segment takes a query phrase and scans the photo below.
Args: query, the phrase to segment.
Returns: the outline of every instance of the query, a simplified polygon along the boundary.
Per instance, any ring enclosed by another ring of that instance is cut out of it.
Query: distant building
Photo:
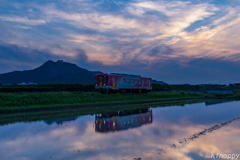
[[[35,83],[31,82],[27,83],[24,82],[16,84],[19,85],[34,85],[38,83]]]
[[[29,82],[28,85],[34,85],[38,83]]]
[[[235,83],[232,85],[236,86],[240,86],[240,83]]]
[[[28,83],[23,82],[21,83],[16,84],[18,85],[26,85]]]

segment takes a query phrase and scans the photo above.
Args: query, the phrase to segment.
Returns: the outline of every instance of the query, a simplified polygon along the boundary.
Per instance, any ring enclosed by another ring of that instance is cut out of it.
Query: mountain
[[[152,80],[152,83],[155,84],[162,84],[167,85],[167,83],[162,81]]]
[[[28,83],[31,82],[39,84],[78,84],[76,83],[87,84],[94,83],[95,79],[95,75],[102,72],[98,71],[94,72],[95,71],[90,71],[79,67],[75,64],[68,63],[61,60],[60,60],[56,62],[50,60],[46,62],[41,66],[32,70],[22,71],[17,71],[1,74],[0,75],[0,83],[5,84],[15,84],[24,82]]]

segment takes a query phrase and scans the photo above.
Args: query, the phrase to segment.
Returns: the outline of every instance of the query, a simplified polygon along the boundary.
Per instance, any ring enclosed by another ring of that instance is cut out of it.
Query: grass
[[[153,92],[146,94],[133,94],[129,93],[123,94],[117,93],[119,94],[103,94],[92,92],[53,92],[31,93],[0,93],[0,110],[28,109],[33,108],[45,108],[56,106],[66,106],[94,104],[116,103],[129,102],[151,101],[156,100],[163,100],[186,99],[186,98],[193,99],[240,99],[240,93],[230,94],[220,94],[198,93],[191,93],[183,91],[179,91],[175,92],[165,91],[167,92]]]
[[[148,100],[159,99],[178,98],[195,97],[198,95],[194,94],[188,94],[184,92],[155,92],[147,94],[103,94],[91,92],[86,93],[78,92],[80,93],[74,92],[68,92],[54,93],[50,92],[52,93],[10,93],[0,94],[0,101],[1,107],[19,107],[23,106],[44,105],[53,105],[80,104],[93,104],[97,103],[116,102],[128,102],[135,101]]]
[[[0,92],[5,93],[12,93],[31,92],[61,92],[65,91],[70,92],[94,92],[95,90],[95,85],[93,84],[47,84],[27,85],[1,85],[0,83]],[[240,89],[240,87],[235,87],[232,85],[227,86],[225,85],[213,85],[215,84],[205,86],[193,85],[171,85],[157,84],[153,84],[152,87],[153,91],[174,91],[172,90],[179,91],[199,90],[212,89],[232,89],[237,90],[235,89]]]

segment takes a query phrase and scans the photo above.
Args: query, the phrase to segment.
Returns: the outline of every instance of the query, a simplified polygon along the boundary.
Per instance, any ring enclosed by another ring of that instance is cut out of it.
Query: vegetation
[[[91,92],[95,91],[94,85],[90,84],[89,85],[81,84],[40,84],[38,85],[3,85],[1,86],[0,84],[0,92],[5,93],[9,93],[26,92],[64,92],[62,91],[69,92]]]
[[[63,106],[64,107],[68,106],[72,106],[92,104],[98,104],[117,103],[130,102],[153,101],[177,100],[186,99],[240,99],[240,94],[221,94],[199,93],[191,93],[183,91],[179,91],[173,92],[166,91],[164,92],[153,92],[146,94],[133,94],[129,93],[123,94],[117,93],[119,94],[105,94],[90,92],[57,92],[51,93],[53,92],[35,93],[0,93],[0,105],[1,103],[0,111],[12,110],[19,109],[31,109],[51,107]]]
[[[225,85],[219,85],[215,84],[211,85],[191,85],[187,84],[181,85],[167,85],[157,84],[153,84],[152,89],[153,87],[153,91],[174,91],[172,90],[178,91],[182,91],[197,90],[214,89],[232,89],[234,90],[240,88],[240,87],[235,87],[232,85],[227,86]]]
[[[78,92],[47,92],[43,93],[0,93],[0,100],[1,108],[8,107],[33,106],[31,105],[66,105],[73,104],[71,105],[78,104],[93,104],[97,103],[118,102],[125,102],[142,101],[158,99],[158,100],[162,99],[191,98],[198,97],[199,94],[189,94],[185,92],[154,92],[147,94],[120,94],[122,93],[114,94],[103,94],[95,92],[84,92],[86,93]]]
[[[94,84],[40,84],[36,85],[0,85],[0,92],[3,93],[7,93],[26,92],[64,92],[62,91],[69,92],[94,92],[95,90]],[[189,84],[181,85],[173,85],[157,84],[153,84],[152,89],[153,87],[153,91],[183,91],[196,90],[215,89],[235,89],[240,88],[240,87],[235,87],[232,85],[227,86],[225,85],[207,85],[203,86],[195,85],[187,85]]]
[[[95,106],[101,104],[106,104],[127,103],[158,101],[169,101],[173,100],[190,99],[240,99],[240,87],[229,86],[219,85],[199,86],[187,85],[169,85],[153,84],[153,92],[146,94],[133,94],[129,93],[123,94],[118,93],[116,94],[102,94],[94,92],[94,85],[68,84],[53,84],[51,85],[22,85],[0,86],[0,113],[4,111],[24,110],[41,109],[47,109],[57,107],[59,108],[64,107],[95,104]],[[234,89],[235,94],[221,94],[199,93],[189,93],[188,90],[198,90],[211,89]]]

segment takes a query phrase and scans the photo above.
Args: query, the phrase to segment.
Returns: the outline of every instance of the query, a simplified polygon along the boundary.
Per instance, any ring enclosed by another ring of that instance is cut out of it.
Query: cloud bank
[[[239,68],[240,52],[239,38],[240,32],[240,4],[236,1],[217,3],[206,1],[125,1],[112,2],[104,1],[99,2],[91,1],[67,1],[63,0],[59,1],[41,1],[35,0],[30,3],[15,0],[11,2],[4,0],[0,7],[2,9],[0,13],[0,26],[4,29],[0,31],[1,48],[5,45],[5,50],[1,49],[0,55],[1,60],[8,63],[1,63],[1,73],[16,70],[25,69],[30,66],[35,67],[49,59],[57,60],[58,58],[75,63],[82,67],[92,70],[101,70],[104,72],[118,72],[131,73],[145,75],[161,80],[165,80],[169,83],[224,83],[240,81],[236,73]],[[24,60],[12,52],[13,49],[24,57]],[[18,52],[16,48],[22,50]],[[7,46],[10,50],[6,50]]]

